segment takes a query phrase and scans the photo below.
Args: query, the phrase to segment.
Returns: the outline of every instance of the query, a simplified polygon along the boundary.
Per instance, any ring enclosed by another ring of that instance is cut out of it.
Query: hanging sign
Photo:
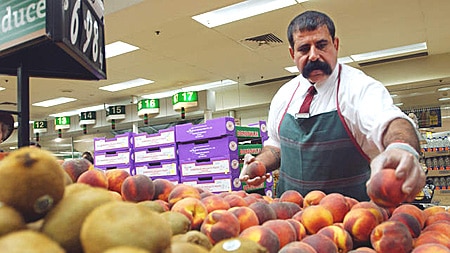
[[[74,52],[91,68],[103,78],[106,76],[106,72],[104,40],[104,28],[102,16],[100,18],[98,11],[94,10],[93,6],[95,6],[89,2],[96,2],[101,3],[101,1],[75,0],[71,1],[63,1],[63,31],[62,40],[67,47]]]
[[[137,106],[137,108],[138,116],[142,116],[152,114],[158,114],[160,111],[160,103],[159,99],[145,99],[138,101]]]
[[[47,131],[47,121],[34,121],[33,124],[33,133],[46,133]]]
[[[88,112],[83,112],[80,114],[80,118],[79,125],[92,125],[96,123],[96,111],[86,111]]]
[[[70,116],[63,116],[61,117],[56,117],[55,120],[55,130],[68,129],[70,128]]]
[[[125,111],[125,105],[117,105],[113,106],[109,106],[106,115],[106,119],[107,121],[116,120],[125,119],[126,116]]]
[[[172,96],[172,100],[173,110],[181,110],[181,108],[185,108],[185,109],[194,107],[198,106],[198,92],[196,91],[190,91],[188,92],[180,92]]]

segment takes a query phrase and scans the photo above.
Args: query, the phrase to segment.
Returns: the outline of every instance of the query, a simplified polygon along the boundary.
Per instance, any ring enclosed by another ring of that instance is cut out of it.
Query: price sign
[[[156,114],[160,112],[160,106],[159,99],[145,99],[138,101],[137,106],[138,116],[142,116],[146,114]]]
[[[102,19],[98,10],[94,10],[93,5],[89,2],[96,2],[100,3],[99,1],[77,0],[63,0],[63,6],[64,26],[63,39],[64,43],[80,56],[87,65],[87,67],[98,73],[103,80],[106,76],[104,29],[104,25]]]
[[[115,119],[113,120],[121,119],[125,119],[126,116],[125,111],[125,105],[118,105],[114,106],[109,106],[107,112],[106,119],[109,121]]]
[[[187,108],[196,107],[198,104],[198,92],[196,91],[190,91],[188,92],[180,92],[172,96],[172,101],[173,109],[176,110],[180,110],[182,107]]]
[[[60,117],[56,117],[55,120],[55,130],[63,129],[67,129],[70,128],[70,116],[64,116]]]
[[[86,112],[82,112],[80,115],[80,120],[79,124],[82,125],[86,125],[95,124],[96,122],[96,112],[94,111],[88,111]]]
[[[46,133],[47,131],[47,121],[34,121],[33,124],[33,133]]]

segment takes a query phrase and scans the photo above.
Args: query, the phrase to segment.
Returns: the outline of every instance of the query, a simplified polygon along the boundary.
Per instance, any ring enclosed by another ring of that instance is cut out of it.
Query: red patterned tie
[[[309,109],[310,109],[311,102],[314,96],[317,92],[314,86],[312,84],[308,89],[306,97],[301,107],[300,108],[299,113],[309,113]]]

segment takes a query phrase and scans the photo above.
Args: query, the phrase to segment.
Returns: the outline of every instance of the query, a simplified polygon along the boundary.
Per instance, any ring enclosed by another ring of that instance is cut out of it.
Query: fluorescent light
[[[279,9],[299,3],[308,1],[306,0],[248,0],[239,3],[228,6],[209,12],[197,15],[192,17],[193,19],[209,28],[218,26],[264,13]]]
[[[92,111],[96,111],[103,110],[109,106],[108,104],[101,104],[103,105],[98,105],[79,109],[70,111],[60,113],[52,114],[48,115],[51,117],[53,117],[70,116],[78,115],[82,112]]]
[[[109,58],[123,54],[133,51],[137,50],[140,48],[121,41],[116,41],[118,42],[114,42],[105,46],[105,57],[108,58]]]
[[[7,88],[1,87],[0,86],[0,91],[5,90]]]
[[[149,99],[157,99],[161,98],[170,97],[175,94],[179,92],[186,91],[198,91],[210,89],[219,88],[230,85],[237,84],[237,82],[229,79],[224,79],[226,80],[222,80],[204,84],[186,87],[179,89],[164,92],[149,94],[141,96],[142,98]]]
[[[289,67],[285,67],[284,69],[291,73],[299,73],[299,71],[297,67],[298,66],[293,66]]]
[[[404,103],[400,102],[400,103],[393,104],[397,106],[402,106]]]
[[[382,50],[359,54],[351,55],[350,57],[355,61],[364,61],[373,59],[386,57],[405,54],[415,52],[422,51],[427,49],[427,45],[426,42],[422,42],[424,43],[411,44],[406,46],[398,47]]]
[[[338,58],[338,63],[344,64],[354,62],[352,58],[348,56],[344,57],[342,57]]]
[[[49,107],[66,103],[75,101],[78,99],[72,98],[64,97],[61,97],[57,98],[40,102],[32,104],[34,106],[45,107]]]
[[[394,98],[399,96],[396,94],[391,94],[391,98]]]
[[[137,78],[139,79],[136,79],[120,83],[99,87],[99,89],[105,90],[107,91],[114,92],[127,89],[136,87],[148,84],[154,83],[154,81],[141,78]]]
[[[204,84],[193,86],[187,87],[180,89],[183,91],[198,91],[210,89],[219,88],[226,86],[232,85],[237,83],[238,82],[228,79],[224,80],[222,80]]]
[[[442,87],[444,88],[439,88],[438,91],[446,91],[450,90],[450,87]]]
[[[443,97],[445,98],[440,98],[437,100],[442,101],[450,100],[450,97]]]

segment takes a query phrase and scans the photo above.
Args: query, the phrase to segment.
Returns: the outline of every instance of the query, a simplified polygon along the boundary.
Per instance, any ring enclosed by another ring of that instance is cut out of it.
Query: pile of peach
[[[65,169],[75,182],[106,188],[123,200],[131,202],[151,201],[158,204],[162,212],[169,211],[180,212],[190,220],[190,230],[196,230],[205,234],[213,246],[222,241],[234,238],[247,238],[259,243],[271,253],[280,252],[309,252],[313,253],[354,252],[394,252],[398,253],[409,252],[417,253],[424,252],[450,252],[450,212],[443,207],[433,206],[423,210],[412,204],[404,204],[388,207],[381,207],[371,201],[359,201],[338,193],[326,194],[321,191],[312,191],[304,196],[295,191],[287,191],[278,198],[273,198],[243,191],[227,192],[216,194],[191,186],[183,184],[176,185],[165,179],[152,180],[142,175],[131,176],[124,170],[109,170],[105,172],[92,168],[75,174],[76,166],[65,165]]]

